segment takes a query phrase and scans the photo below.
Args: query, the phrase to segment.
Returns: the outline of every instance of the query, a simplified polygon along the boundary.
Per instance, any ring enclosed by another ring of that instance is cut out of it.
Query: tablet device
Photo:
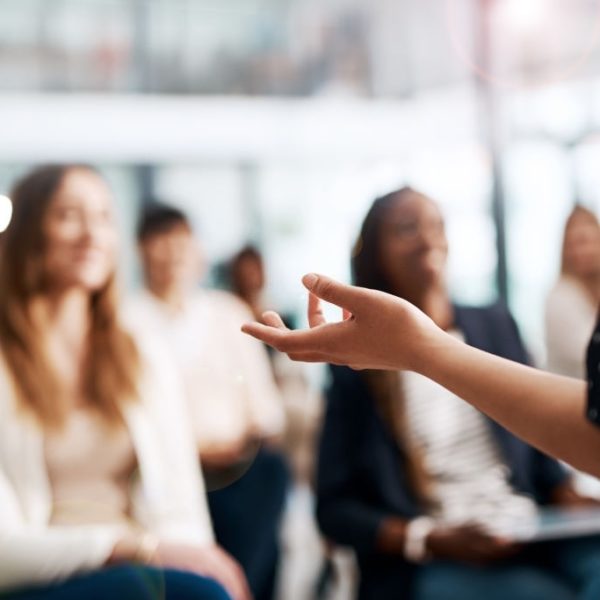
[[[519,521],[503,528],[503,535],[516,542],[528,543],[580,537],[595,535],[600,535],[600,507],[594,508],[545,508],[540,510],[537,516],[530,519]]]

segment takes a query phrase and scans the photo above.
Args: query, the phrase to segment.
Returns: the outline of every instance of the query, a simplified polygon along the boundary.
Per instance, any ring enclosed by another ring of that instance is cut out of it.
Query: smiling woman
[[[118,237],[114,219],[112,193],[103,178],[91,167],[76,165],[40,167],[24,177],[13,190],[14,216],[4,235],[0,259],[0,513],[0,595],[4,598],[30,599],[27,587],[36,585],[35,598],[106,597],[146,598],[155,592],[165,598],[217,600],[248,600],[246,581],[237,564],[214,543],[203,483],[196,466],[192,439],[187,430],[179,382],[167,359],[151,340],[133,336],[121,326],[118,311],[116,280]]]
[[[57,365],[48,364],[45,359],[44,336],[39,335],[52,319],[49,298],[68,297],[71,308],[71,319],[82,318],[80,325],[84,332],[86,327],[97,356],[77,375],[77,364],[69,375],[69,396],[76,396],[74,386],[80,384],[89,398],[113,420],[118,416],[120,399],[134,396],[137,364],[137,353],[130,338],[119,328],[116,318],[115,262],[117,249],[117,235],[112,215],[112,196],[107,184],[92,168],[81,166],[50,166],[39,169],[16,186],[13,197],[16,209],[6,237],[0,272],[0,282],[3,292],[0,302],[0,329],[4,358],[11,369],[21,374],[16,385],[22,400],[45,424],[60,424],[64,416],[65,382],[61,383],[55,372]],[[95,304],[94,317],[88,325],[83,307],[90,297]],[[61,356],[60,350],[51,339],[49,343],[54,356]],[[20,352],[22,340],[28,340],[28,353]],[[70,350],[85,353],[84,346]]]

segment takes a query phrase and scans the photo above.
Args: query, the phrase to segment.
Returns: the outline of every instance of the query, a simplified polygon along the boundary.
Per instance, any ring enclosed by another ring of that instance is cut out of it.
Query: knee
[[[189,572],[167,571],[164,574],[164,595],[161,597],[167,600],[231,600],[231,597],[221,585],[212,579],[205,578]]]
[[[162,596],[164,585],[161,574],[158,570],[134,565],[123,565],[125,566],[114,567],[100,574],[101,578],[98,583],[98,588],[107,592],[102,594],[106,597],[127,598],[133,600],[153,600]]]

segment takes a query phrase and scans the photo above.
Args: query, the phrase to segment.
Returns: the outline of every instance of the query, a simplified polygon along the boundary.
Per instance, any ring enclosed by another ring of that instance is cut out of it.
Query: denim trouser
[[[269,600],[273,598],[275,578],[279,557],[279,530],[290,480],[289,469],[284,459],[279,453],[263,448],[258,453],[252,465],[245,474],[231,485],[219,491],[209,492],[208,498],[214,529],[218,543],[240,562],[245,572],[255,600]]]
[[[516,558],[499,565],[479,568],[456,563],[436,562],[420,568],[413,589],[412,600],[600,600],[600,536],[579,539],[530,545]]]
[[[0,594],[1,600],[105,600],[109,599],[124,600],[232,600],[220,585],[213,581],[193,574],[171,570],[164,571],[144,566],[127,565],[104,569],[90,574],[74,577],[62,583],[4,594]]]

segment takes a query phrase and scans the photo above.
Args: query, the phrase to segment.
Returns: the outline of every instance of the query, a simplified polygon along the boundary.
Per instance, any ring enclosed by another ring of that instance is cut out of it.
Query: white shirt
[[[536,503],[530,497],[517,493],[509,483],[510,471],[503,459],[484,416],[477,410],[438,384],[416,373],[402,372],[400,379],[406,401],[406,421],[410,444],[423,453],[426,470],[432,481],[433,500],[437,508],[432,516],[444,523],[458,525],[473,522],[479,523],[489,530],[501,533],[517,521],[529,519],[537,513]]]
[[[102,568],[123,532],[122,528],[105,525],[52,525],[53,497],[44,452],[44,433],[33,418],[23,413],[18,404],[12,378],[4,362],[0,356],[0,591],[63,580],[76,574]],[[139,385],[139,402],[126,405],[123,414],[136,454],[139,476],[131,488],[132,517],[141,527],[163,539],[203,545],[212,544],[214,540],[203,482],[198,468],[193,441],[185,416],[183,393],[175,371],[171,368],[168,356],[147,335],[136,339],[142,358],[143,372]]]
[[[186,387],[190,415],[199,450],[221,449],[243,441],[247,436],[270,437],[282,433],[285,423],[283,404],[274,379],[266,350],[261,343],[240,332],[241,324],[254,319],[247,306],[230,293],[212,290],[198,290],[187,301],[182,311],[176,314],[169,311],[164,303],[148,292],[142,292],[128,303],[127,313],[137,327],[155,332],[165,343],[177,364]]]
[[[547,297],[545,317],[546,333],[546,342],[548,357],[548,370],[555,373],[585,380],[585,359],[587,348],[597,320],[598,308],[583,287],[575,279],[562,276]]]

